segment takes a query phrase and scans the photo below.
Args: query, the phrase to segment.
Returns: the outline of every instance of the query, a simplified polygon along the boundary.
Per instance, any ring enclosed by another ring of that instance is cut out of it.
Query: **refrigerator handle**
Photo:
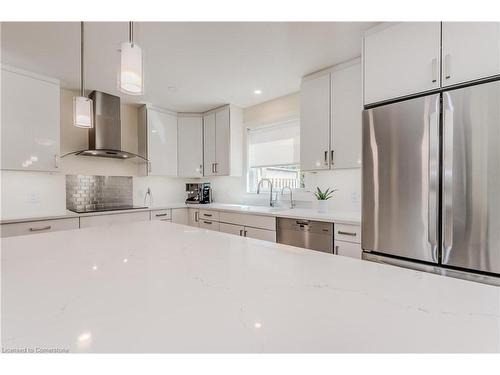
[[[437,220],[438,214],[438,201],[439,179],[439,129],[440,99],[438,94],[432,100],[429,116],[429,148],[428,171],[428,240],[431,246],[432,254],[432,258],[436,263],[438,260],[438,240],[437,236],[438,226]]]
[[[443,255],[442,262],[447,264],[453,243],[453,122],[454,110],[449,93],[444,93],[443,96],[443,157],[443,219]]]

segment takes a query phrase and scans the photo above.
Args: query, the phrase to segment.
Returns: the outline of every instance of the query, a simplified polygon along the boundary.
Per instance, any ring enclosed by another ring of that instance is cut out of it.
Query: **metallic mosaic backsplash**
[[[66,205],[67,209],[74,209],[79,210],[88,209],[105,206],[113,206],[132,205],[133,201],[133,184],[132,177],[114,176],[98,176],[76,175],[66,175]]]

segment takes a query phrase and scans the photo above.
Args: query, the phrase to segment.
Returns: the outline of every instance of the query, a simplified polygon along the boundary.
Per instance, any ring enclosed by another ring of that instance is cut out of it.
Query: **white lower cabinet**
[[[355,243],[343,241],[337,241],[336,239],[335,244],[335,254],[337,255],[350,257],[354,258],[361,259],[362,249],[361,250],[361,246],[359,243]]]
[[[171,221],[172,218],[170,209],[165,209],[167,210],[157,210],[151,211],[150,217],[154,222],[154,220],[163,221]]]
[[[275,231],[257,228],[247,227],[239,225],[233,224],[224,223],[220,223],[220,231],[226,233],[246,237],[258,239],[272,242],[276,242],[276,233]]]
[[[188,225],[198,227],[200,226],[199,221],[199,209],[191,208],[189,208],[188,211]]]
[[[130,222],[145,221],[150,221],[150,211],[140,211],[140,212],[113,214],[98,215],[94,216],[86,216],[80,217],[80,228],[94,227],[99,226],[107,226],[117,224]]]
[[[334,223],[334,253],[338,255],[361,259],[362,252],[361,243],[361,229],[359,225],[347,224],[340,224]]]
[[[67,219],[62,219],[46,220],[6,224],[2,224],[0,228],[1,237],[8,237],[41,233],[66,230],[77,229],[79,228],[79,218],[69,218]]]
[[[246,237],[258,239],[272,242],[276,242],[276,231],[269,230],[257,228],[248,227],[244,227],[244,236]]]
[[[219,231],[219,222],[210,220],[202,219],[200,219],[199,222],[199,227],[202,228],[217,231]]]
[[[173,209],[171,210],[171,214],[172,222],[174,223],[188,225],[188,209],[186,208],[176,208],[178,209]]]

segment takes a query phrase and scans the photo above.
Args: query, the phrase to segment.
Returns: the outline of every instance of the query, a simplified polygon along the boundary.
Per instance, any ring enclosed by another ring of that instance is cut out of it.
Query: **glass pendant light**
[[[80,96],[73,97],[73,122],[74,126],[88,129],[93,127],[93,103],[91,99],[85,96],[84,91],[84,22],[81,22],[81,27],[80,34],[81,38],[80,53]]]
[[[129,22],[129,41],[121,43],[121,59],[120,76],[119,80],[120,89],[123,93],[131,95],[142,95],[144,91],[143,89],[144,85],[143,76],[143,68],[142,49],[133,41],[133,22]]]

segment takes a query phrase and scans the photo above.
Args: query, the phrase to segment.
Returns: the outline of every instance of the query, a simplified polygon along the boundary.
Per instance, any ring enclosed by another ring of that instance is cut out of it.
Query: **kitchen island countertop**
[[[56,348],[77,352],[500,352],[500,288],[462,280],[343,257],[161,221],[152,221],[47,233],[2,239],[2,346],[4,351],[20,348]]]

